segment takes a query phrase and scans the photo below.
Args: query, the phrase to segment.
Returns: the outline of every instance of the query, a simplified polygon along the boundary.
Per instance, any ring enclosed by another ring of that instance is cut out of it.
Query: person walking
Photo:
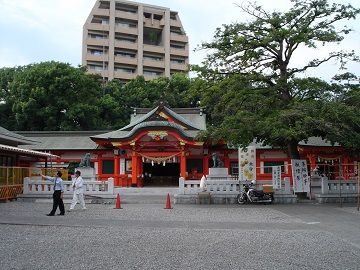
[[[74,191],[73,198],[69,211],[72,211],[79,200],[83,210],[85,210],[86,209],[83,192],[83,187],[84,181],[82,177],[81,178],[81,173],[80,171],[76,171],[75,174],[75,178],[74,178],[72,183]]]
[[[61,171],[58,171],[55,177],[53,177],[42,175],[41,176],[47,180],[53,182],[54,184],[53,203],[53,207],[51,211],[47,216],[54,216],[56,212],[58,205],[61,213],[57,215],[65,215],[65,210],[63,201],[64,187],[63,181],[61,177],[62,175]]]

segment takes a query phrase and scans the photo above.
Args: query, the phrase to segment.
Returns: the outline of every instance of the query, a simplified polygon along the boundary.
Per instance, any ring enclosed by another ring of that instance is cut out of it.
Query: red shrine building
[[[104,180],[113,177],[115,186],[130,187],[155,186],[178,186],[179,177],[183,177],[187,180],[199,179],[209,173],[209,167],[213,166],[212,156],[215,152],[220,159],[224,167],[228,168],[228,174],[237,178],[242,157],[241,152],[225,143],[212,144],[208,142],[199,141],[197,135],[202,131],[206,131],[206,115],[202,108],[170,108],[163,103],[153,108],[134,108],[129,125],[117,130],[108,132],[101,131],[71,132],[19,132],[20,134],[40,143],[27,146],[28,149],[50,152],[58,157],[52,161],[52,167],[66,168],[70,170],[77,166],[83,156],[89,152],[91,156],[91,165],[95,170],[97,180]],[[307,160],[308,167],[310,171],[316,170],[330,179],[351,179],[357,176],[357,159],[349,156],[340,145],[333,145],[319,138],[312,137],[306,142],[301,142],[298,147],[301,159]],[[272,179],[272,166],[281,166],[281,177],[292,177],[290,157],[282,150],[254,143],[250,148],[253,167],[251,173],[257,181]],[[44,163],[39,162],[33,166],[44,166]]]

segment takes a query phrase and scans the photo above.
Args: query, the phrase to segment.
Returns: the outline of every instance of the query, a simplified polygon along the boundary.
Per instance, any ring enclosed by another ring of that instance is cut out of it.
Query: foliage
[[[360,11],[350,5],[328,4],[327,0],[292,0],[293,7],[285,12],[267,12],[261,7],[253,3],[246,5],[238,6],[241,10],[251,16],[252,20],[248,22],[234,23],[217,28],[213,42],[204,42],[198,49],[212,50],[201,67],[196,65],[193,69],[209,84],[208,91],[201,99],[202,104],[211,109],[213,127],[209,129],[208,136],[228,138],[234,143],[245,146],[254,138],[269,145],[287,148],[291,157],[298,157],[297,146],[298,142],[312,136],[320,136],[325,137],[329,134],[327,126],[329,119],[320,117],[327,115],[322,110],[325,105],[330,103],[346,93],[346,89],[342,88],[337,85],[328,83],[317,78],[308,78],[301,75],[306,71],[315,68],[332,60],[337,60],[343,69],[347,61],[360,61],[354,52],[334,51],[324,58],[314,59],[301,66],[296,66],[293,60],[295,53],[309,49],[316,49],[334,43],[341,43],[345,35],[352,31],[348,28],[339,24],[343,21],[356,18]]]
[[[0,69],[0,83],[1,87],[0,98],[0,113],[1,125],[10,130],[49,130],[53,131],[62,130],[90,130],[115,129],[125,126],[129,121],[132,107],[140,107],[151,108],[161,99],[168,102],[170,107],[188,107],[187,103],[183,101],[191,82],[189,78],[182,74],[175,74],[170,78],[160,78],[147,82],[141,75],[124,85],[115,80],[103,83],[99,77],[87,74],[83,68],[74,68],[68,64],[56,62],[44,62],[15,68],[6,68]]]

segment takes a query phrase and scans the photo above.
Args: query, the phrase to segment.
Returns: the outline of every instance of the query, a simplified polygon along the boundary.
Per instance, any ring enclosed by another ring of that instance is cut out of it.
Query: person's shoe
[[[66,211],[70,212],[74,210],[75,209],[69,209]]]
[[[48,213],[50,214],[46,214],[46,216],[54,216],[54,214]]]
[[[63,213],[61,213],[56,215],[60,216],[64,216],[66,214]]]

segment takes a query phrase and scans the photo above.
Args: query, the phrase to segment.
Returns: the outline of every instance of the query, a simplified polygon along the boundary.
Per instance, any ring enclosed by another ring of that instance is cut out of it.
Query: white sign
[[[239,177],[240,181],[249,181],[256,180],[256,149],[254,146],[250,146],[244,149],[239,148]]]
[[[277,190],[281,189],[281,166],[272,166],[272,184],[274,189],[279,189]]]
[[[125,174],[125,160],[126,159],[122,158],[120,160],[120,174]]]
[[[292,167],[293,183],[294,192],[310,192],[310,178],[308,174],[307,164],[306,160],[291,160]]]

